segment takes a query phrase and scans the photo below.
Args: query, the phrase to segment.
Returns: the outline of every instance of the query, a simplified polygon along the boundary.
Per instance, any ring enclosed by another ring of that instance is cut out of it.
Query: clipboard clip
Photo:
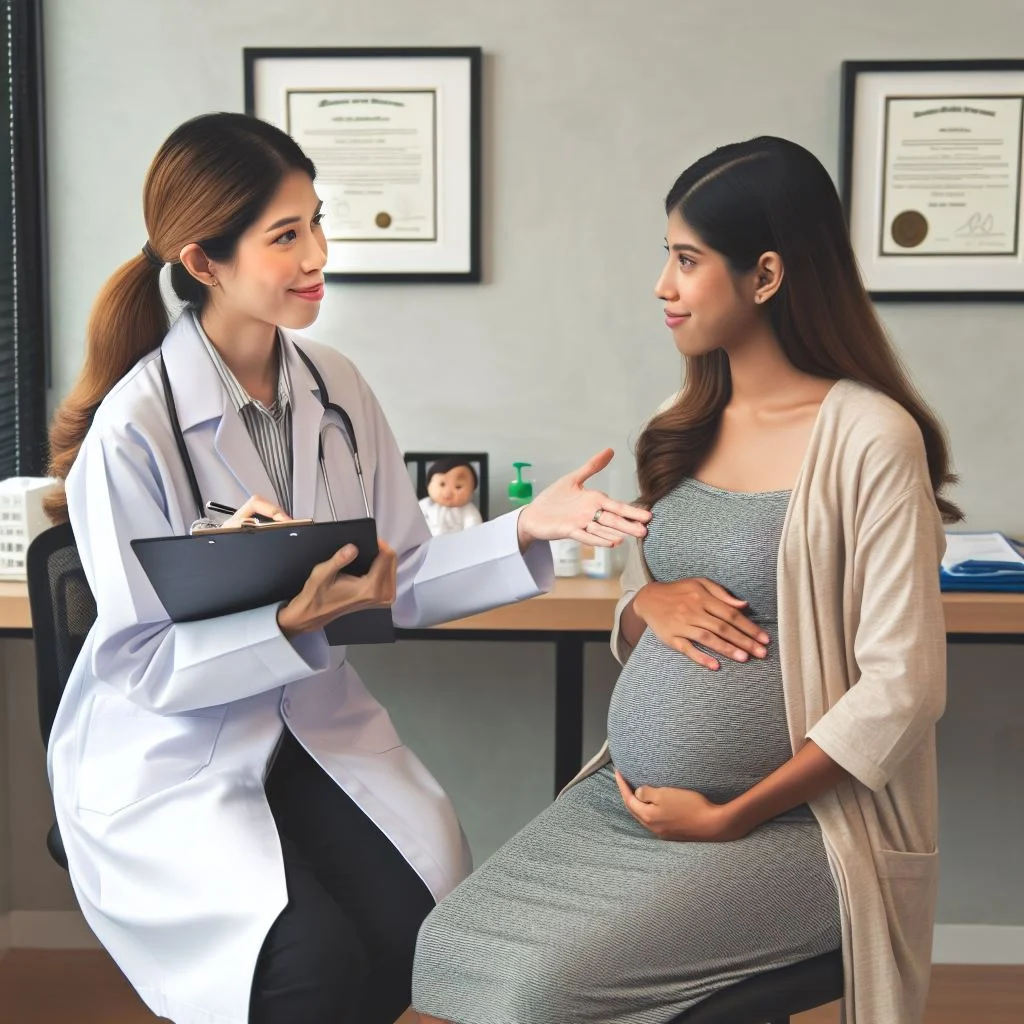
[[[237,533],[251,533],[308,526],[315,522],[312,518],[264,522],[246,520],[236,525],[228,526],[214,523],[209,520],[196,520],[190,529],[190,535],[204,534],[212,534],[227,535]]]

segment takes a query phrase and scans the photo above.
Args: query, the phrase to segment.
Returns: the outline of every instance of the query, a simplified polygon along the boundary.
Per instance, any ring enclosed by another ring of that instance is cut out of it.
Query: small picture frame
[[[427,497],[428,472],[431,464],[456,455],[472,465],[477,477],[477,487],[473,500],[479,510],[484,521],[489,520],[489,454],[485,452],[404,452],[404,459],[418,499]]]
[[[481,48],[248,48],[244,49],[245,110],[291,134],[317,167],[317,191],[323,201],[324,227],[328,243],[327,280],[374,282],[480,282],[481,276],[480,201],[481,166]]]
[[[1024,239],[1021,214],[1024,203],[1024,60],[945,60],[941,61],[853,61],[842,64],[842,130],[840,187],[853,245],[869,294],[878,301],[1024,301]]]

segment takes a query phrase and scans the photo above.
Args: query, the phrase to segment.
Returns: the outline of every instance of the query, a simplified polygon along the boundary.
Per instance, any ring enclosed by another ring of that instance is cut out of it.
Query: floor
[[[154,1024],[157,1019],[145,1009],[108,957],[100,951],[62,951],[12,950],[0,959],[0,1021],[4,1024]],[[924,1024],[1022,1024],[1024,1020],[1024,967],[942,966],[935,967],[929,1005]],[[836,1024],[839,1018],[836,1004],[794,1018],[793,1024]],[[400,1024],[413,1024],[405,1016]]]

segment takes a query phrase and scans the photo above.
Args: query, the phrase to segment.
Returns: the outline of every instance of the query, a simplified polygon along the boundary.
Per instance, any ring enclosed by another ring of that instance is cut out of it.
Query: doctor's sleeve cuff
[[[224,690],[221,702],[251,695],[304,678],[328,667],[328,646],[322,631],[297,638],[294,643],[283,634],[277,622],[278,604],[199,621],[175,625],[174,671],[181,681],[191,678],[195,670],[202,669],[207,690]]]
[[[536,542],[524,553],[520,552],[518,538],[518,513],[514,512],[459,533],[436,536],[423,547],[410,586],[401,587],[393,612],[396,625],[407,628],[419,628],[458,619],[533,597],[551,588],[554,575],[550,546],[544,542]]]
[[[260,614],[248,622],[249,638],[254,650],[275,678],[281,678],[283,683],[293,682],[327,669],[330,664],[330,649],[324,630],[318,630],[288,638],[280,629],[277,618],[281,605],[277,604],[255,610]]]
[[[501,604],[516,603],[550,591],[554,581],[553,558],[549,542],[534,540],[524,553],[519,550],[518,519],[522,509],[501,516],[488,524],[481,525],[473,530],[483,530],[490,527],[496,540],[502,569],[500,579],[505,592]]]
[[[554,580],[553,558],[549,542],[543,541],[534,541],[522,556],[523,564],[529,574],[529,582],[524,578],[522,582],[529,587],[523,595],[524,599],[551,591]],[[516,528],[516,544],[518,548],[518,513],[515,518]]]
[[[166,631],[163,655],[173,660],[160,668],[158,658],[151,659],[150,672],[129,689],[128,698],[157,713],[169,714],[211,707],[250,697],[311,676],[330,667],[329,648],[322,632],[302,637],[293,644],[281,631],[277,623],[278,604],[209,619],[175,624]]]

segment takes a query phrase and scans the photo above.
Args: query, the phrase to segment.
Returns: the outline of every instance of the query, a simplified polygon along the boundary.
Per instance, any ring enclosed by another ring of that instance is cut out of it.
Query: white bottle
[[[603,579],[610,579],[616,575],[617,568],[615,552],[616,549],[608,547],[588,546],[582,550],[581,566],[583,574],[589,577]]]
[[[554,567],[554,576],[559,577],[574,577],[580,575],[581,569],[581,547],[578,542],[570,538],[551,540],[550,545]]]

